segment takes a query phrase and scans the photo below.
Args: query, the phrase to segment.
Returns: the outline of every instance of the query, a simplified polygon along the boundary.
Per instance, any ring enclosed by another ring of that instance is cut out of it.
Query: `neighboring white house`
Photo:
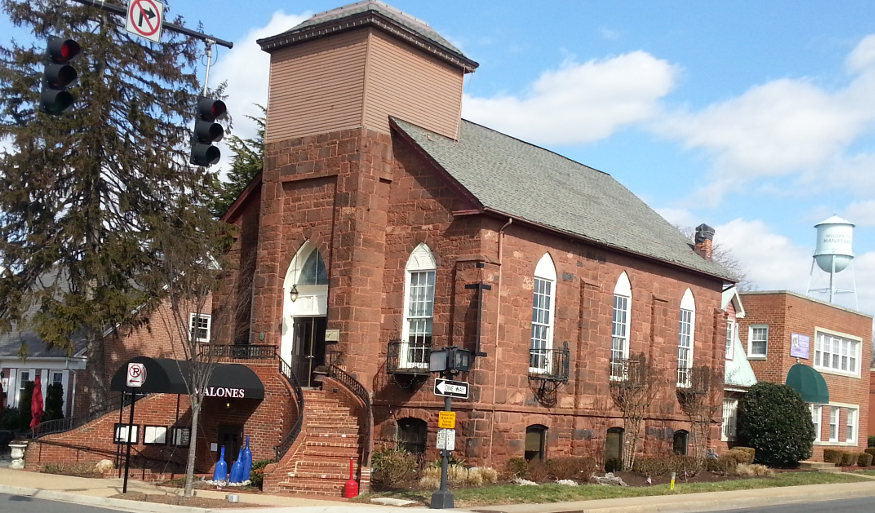
[[[722,298],[722,307],[728,313],[726,340],[726,355],[724,385],[723,420],[721,432],[721,441],[731,441],[735,440],[738,401],[746,392],[749,387],[757,383],[757,379],[747,358],[747,354],[740,339],[738,331],[738,321],[746,316],[736,286],[724,291]]]

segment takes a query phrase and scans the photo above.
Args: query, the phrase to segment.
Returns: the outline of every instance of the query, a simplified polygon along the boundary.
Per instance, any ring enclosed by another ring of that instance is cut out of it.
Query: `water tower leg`
[[[835,264],[835,255],[831,255],[831,268],[829,286],[829,301],[832,305],[834,297],[834,286]]]
[[[852,282],[853,288],[853,293],[855,301],[855,309],[859,311],[858,298],[856,288],[855,269],[854,262],[852,259],[850,263],[851,267]]]
[[[806,295],[810,296],[811,294],[811,289],[810,285],[811,283],[811,279],[816,261],[816,257],[812,257],[812,262],[808,280],[807,290]]]

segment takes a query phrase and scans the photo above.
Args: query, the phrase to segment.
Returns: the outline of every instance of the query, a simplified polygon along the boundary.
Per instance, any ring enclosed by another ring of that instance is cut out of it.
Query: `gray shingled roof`
[[[394,123],[480,202],[484,208],[574,235],[607,246],[643,255],[715,276],[732,280],[731,274],[717,262],[707,260],[695,253],[689,240],[678,230],[617,181],[609,175],[546,150],[468,121],[462,120],[458,142],[406,122],[393,118]]]
[[[369,11],[375,12],[392,20],[419,35],[457,54],[464,56],[461,51],[441,36],[426,23],[382,2],[374,0],[366,0],[351,4],[317,14],[286,32],[279,35],[289,34],[313,26],[333,21]]]

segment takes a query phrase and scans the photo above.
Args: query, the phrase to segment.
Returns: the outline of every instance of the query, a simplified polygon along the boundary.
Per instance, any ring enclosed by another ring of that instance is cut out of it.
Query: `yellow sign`
[[[438,427],[444,429],[455,429],[456,416],[456,412],[444,411],[439,411],[439,418]]]

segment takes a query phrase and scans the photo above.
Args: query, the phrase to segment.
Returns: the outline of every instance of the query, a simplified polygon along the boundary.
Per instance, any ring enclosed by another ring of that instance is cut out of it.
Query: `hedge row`
[[[824,449],[824,461],[828,463],[833,463],[838,466],[846,467],[856,465],[863,467],[867,467],[871,465],[875,452],[875,448],[868,448],[863,452],[859,453],[834,449]]]

